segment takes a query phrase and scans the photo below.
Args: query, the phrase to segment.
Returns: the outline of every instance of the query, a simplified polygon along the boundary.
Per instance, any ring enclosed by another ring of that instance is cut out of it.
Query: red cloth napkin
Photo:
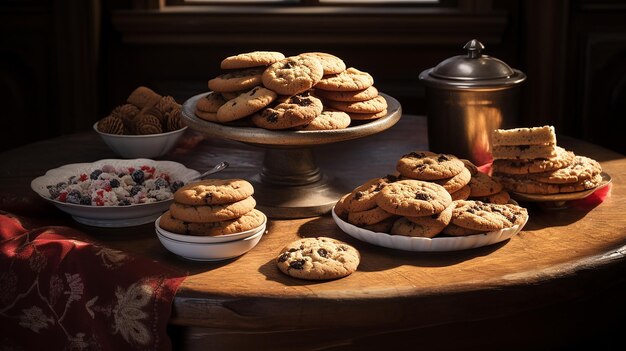
[[[166,330],[174,295],[185,275],[146,258],[133,256],[123,252],[94,244],[85,234],[68,227],[43,227],[27,230],[20,219],[0,210],[0,344],[7,349],[32,350],[170,350],[172,346]]]

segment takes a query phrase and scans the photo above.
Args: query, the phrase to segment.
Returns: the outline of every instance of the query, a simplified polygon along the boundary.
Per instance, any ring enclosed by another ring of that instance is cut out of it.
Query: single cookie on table
[[[320,52],[307,52],[297,55],[299,56],[312,57],[318,59],[322,65],[323,69],[323,75],[336,74],[341,72],[345,70],[346,66],[343,60],[338,57],[331,54]]]
[[[505,190],[501,190],[500,192],[493,194],[481,197],[471,197],[467,198],[470,200],[479,201],[486,203],[505,204],[509,203],[511,198],[509,193]]]
[[[306,91],[313,87],[323,76],[323,69],[322,65],[318,59],[313,57],[297,56],[291,56],[277,62],[269,66],[262,74],[262,82],[264,86],[274,91],[280,95],[285,95],[289,96],[298,94]]]
[[[451,194],[459,190],[465,186],[469,183],[472,177],[471,171],[464,167],[456,176],[449,178],[434,180],[432,181],[442,186]]]
[[[375,198],[377,205],[387,212],[397,215],[411,217],[430,215],[439,213],[449,206],[452,201],[450,194],[441,186],[437,184],[429,182],[414,180],[402,180],[386,185]]]
[[[131,93],[127,99],[127,102],[136,106],[140,109],[148,109],[152,107],[158,103],[161,98],[161,96],[149,88],[144,86],[140,86]]]
[[[198,101],[196,105],[196,110],[203,112],[216,113],[220,107],[224,105],[227,101],[221,93],[215,92],[211,92],[206,95],[200,99]]]
[[[352,102],[347,102],[328,100],[325,101],[326,105],[341,111],[353,113],[378,113],[387,109],[387,103],[384,97],[380,95],[376,97],[369,100],[364,101]]]
[[[254,209],[240,217],[234,219],[215,222],[196,223],[183,221],[176,218],[171,215],[171,211],[167,211],[160,217],[159,226],[165,230],[177,234],[197,236],[217,236],[237,233],[257,228],[264,223],[265,217],[260,211]]]
[[[377,206],[375,197],[385,186],[398,180],[396,176],[392,175],[388,175],[384,177],[372,179],[354,189],[348,194],[344,201],[344,205],[347,210],[351,212],[355,212],[362,211],[374,208]]]
[[[171,204],[169,209],[173,217],[186,222],[203,223],[210,222],[214,222],[234,219],[242,216],[255,208],[256,202],[251,196],[243,200],[231,203],[216,205],[188,205],[180,204],[175,202]]]
[[[450,223],[454,207],[454,203],[451,203],[448,207],[439,213],[428,216],[412,217],[402,217],[395,222],[390,234],[418,237],[432,238],[438,234]]]
[[[297,129],[302,130],[326,130],[343,129],[347,128],[351,124],[351,120],[350,116],[346,113],[342,111],[335,110],[329,109],[324,109],[320,115],[316,117],[310,122],[308,124],[296,127]]]
[[[352,102],[367,101],[379,96],[379,92],[373,85],[365,89],[353,91],[333,91],[318,89],[315,90],[315,95],[327,100],[339,101],[346,102]]]
[[[348,113],[351,119],[357,121],[368,121],[378,119],[386,116],[387,114],[387,109],[384,110],[376,113]]]
[[[394,216],[394,214],[387,212],[378,206],[371,209],[355,212],[348,212],[347,222],[357,226],[373,225]]]
[[[271,104],[277,97],[275,92],[266,88],[258,86],[245,93],[240,95],[234,99],[230,100],[219,108],[217,112],[217,118],[219,122],[230,122],[250,115],[258,111]]]
[[[569,183],[575,183],[590,179],[591,179],[602,172],[602,166],[596,161],[587,157],[576,155],[574,161],[569,166],[553,171],[531,174],[533,175],[528,175],[528,178],[544,183],[558,184]]]
[[[575,154],[558,146],[555,146],[556,152],[556,156],[547,158],[525,159],[502,159],[494,160],[492,166],[494,173],[520,174],[537,173],[551,171],[566,167],[574,162]]]
[[[254,191],[253,187],[248,181],[241,179],[208,179],[188,184],[177,190],[174,194],[174,201],[181,204],[192,205],[211,205],[231,203],[243,200],[253,195]]]
[[[439,179],[450,178],[460,173],[465,167],[462,161],[453,155],[443,154],[439,154],[427,151],[419,151],[407,154],[401,157],[397,163],[396,168],[401,175],[408,178],[422,180],[435,180]]]
[[[231,71],[209,80],[208,83],[208,87],[210,90],[222,93],[227,92],[235,92],[248,90],[253,87],[261,85],[264,68],[250,68],[247,69]]]
[[[340,91],[357,91],[366,89],[374,84],[374,79],[369,73],[361,71],[353,67],[351,67],[340,73],[326,76],[325,75],[315,86],[316,88],[321,90]]]
[[[497,129],[492,132],[492,145],[533,145],[550,144],[554,145],[557,144],[554,126],[546,126],[548,125],[540,127],[505,129]]]
[[[573,183],[553,184],[539,182],[524,176],[517,176],[502,174],[494,174],[494,177],[507,189],[514,192],[532,194],[547,194],[566,193],[582,191],[592,189],[600,185],[603,180],[601,174],[598,174],[592,178]]]
[[[464,200],[460,201],[455,201],[455,207],[452,213],[451,223],[464,228],[481,231],[494,231],[512,227],[515,225],[519,225],[525,222],[528,215],[526,208],[511,204],[502,204],[484,203],[479,201]]]
[[[356,271],[360,261],[360,254],[355,248],[341,241],[325,237],[320,237],[316,238],[304,238],[293,242],[283,248],[276,259],[276,263],[280,271],[290,276],[303,279],[318,280],[336,279],[347,276]]]
[[[220,67],[223,69],[239,69],[264,66],[268,66],[285,58],[285,57],[282,53],[273,51],[255,51],[253,52],[243,53],[236,55],[230,56],[222,60]]]
[[[252,122],[259,127],[272,130],[286,129],[296,127],[310,123],[323,112],[323,106],[321,101],[305,92],[301,94],[292,96],[279,98],[275,106],[266,108],[251,117]]]
[[[540,145],[526,145],[504,146],[497,146],[499,145],[492,146],[492,155],[493,159],[524,159],[547,158],[551,158],[557,156],[556,146],[553,144],[544,144]]]
[[[492,177],[485,173],[481,172],[477,172],[476,174],[472,176],[468,184],[471,190],[470,197],[482,197],[492,195],[497,193],[501,191],[503,187],[502,184]]]
[[[460,200],[465,200],[469,198],[471,191],[471,189],[468,184],[460,189],[454,192],[450,193],[451,197],[453,201]]]

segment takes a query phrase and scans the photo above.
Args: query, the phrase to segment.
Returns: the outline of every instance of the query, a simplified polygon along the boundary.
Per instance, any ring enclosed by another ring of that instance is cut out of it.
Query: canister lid
[[[428,84],[461,88],[510,86],[520,83],[525,80],[526,76],[520,71],[513,69],[504,62],[496,58],[481,54],[485,47],[480,41],[474,39],[465,44],[464,48],[467,52],[466,55],[460,55],[448,58],[440,63],[435,67],[422,72],[419,78]]]

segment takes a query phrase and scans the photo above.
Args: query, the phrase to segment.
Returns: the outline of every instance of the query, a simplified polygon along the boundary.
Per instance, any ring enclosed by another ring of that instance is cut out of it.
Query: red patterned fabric
[[[68,227],[43,227],[29,230],[24,227],[20,219],[0,211],[0,343],[5,349],[18,350],[170,350],[172,346],[166,331],[166,326],[171,313],[171,305],[175,292],[185,276],[151,260],[94,244],[85,234]]]

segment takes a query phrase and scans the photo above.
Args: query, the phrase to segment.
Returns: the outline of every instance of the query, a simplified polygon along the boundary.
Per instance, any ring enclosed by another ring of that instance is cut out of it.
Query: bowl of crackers
[[[116,107],[109,115],[94,123],[93,128],[99,135],[108,147],[121,157],[128,158],[154,158],[164,155],[173,149],[187,128],[181,117],[181,106],[170,96],[162,96],[147,87],[139,87],[130,94],[125,104]]]
[[[250,183],[241,179],[207,179],[197,182],[188,184],[177,190],[174,196],[174,202],[170,205],[169,210],[162,214],[155,222],[156,233],[159,240],[167,250],[175,254],[191,260],[213,261],[233,258],[243,254],[254,248],[266,231],[267,217],[260,211],[255,209],[256,203],[253,197],[254,189]]]

